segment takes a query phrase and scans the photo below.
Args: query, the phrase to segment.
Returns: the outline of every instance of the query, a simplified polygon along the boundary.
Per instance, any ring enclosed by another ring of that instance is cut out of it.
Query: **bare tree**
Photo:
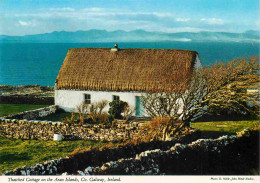
[[[248,114],[258,115],[258,110],[259,106],[258,99],[258,94],[254,95],[247,93],[247,89],[255,85],[257,86],[259,79],[258,71],[259,71],[258,57],[253,57],[249,59],[245,58],[235,59],[225,64],[223,63],[217,64],[210,67],[205,68],[204,72],[204,76],[207,82],[207,94],[203,102],[207,105],[207,112],[216,112],[225,110],[239,114],[241,113],[243,114],[250,113]]]
[[[202,68],[195,68],[192,73],[192,75],[187,77],[187,79],[183,78],[175,79],[177,77],[168,79],[171,84],[172,91],[153,91],[145,93],[142,98],[143,98],[142,102],[147,114],[153,117],[169,118],[170,119],[168,123],[163,123],[163,140],[188,125],[191,120],[200,117],[217,106],[220,108],[227,108],[230,110],[241,112],[242,111],[252,111],[252,108],[247,105],[249,101],[255,106],[259,106],[254,97],[253,97],[242,91],[240,86],[247,87],[253,83],[257,82],[259,78],[257,75],[256,71],[259,67],[258,62],[258,58],[251,58],[249,61],[246,57],[242,59],[235,59],[232,61],[225,64],[221,63]]]
[[[143,105],[146,111],[150,116],[155,117],[166,118],[168,119],[167,123],[161,123],[161,126],[157,129],[155,128],[152,130],[154,134],[153,139],[162,132],[163,134],[161,139],[164,140],[184,127],[188,125],[191,118],[192,117],[201,110],[202,113],[204,107],[201,107],[203,103],[202,101],[206,94],[206,82],[203,76],[203,68],[198,68],[193,71],[191,78],[183,79],[178,82],[173,82],[172,84],[173,92],[163,92],[165,91],[157,92],[149,92],[143,95],[142,100]]]

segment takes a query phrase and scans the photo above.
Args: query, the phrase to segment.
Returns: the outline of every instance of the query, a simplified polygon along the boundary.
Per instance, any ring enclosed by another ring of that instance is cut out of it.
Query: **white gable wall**
[[[91,103],[99,102],[103,100],[107,100],[109,102],[113,101],[113,95],[116,95],[120,97],[120,100],[127,102],[129,106],[135,108],[136,106],[136,96],[142,96],[142,92],[119,92],[99,91],[93,91],[85,90],[87,91],[75,90],[55,90],[55,105],[57,105],[61,108],[70,113],[73,109],[76,113],[76,106],[77,106],[81,105],[84,101],[84,94],[90,94],[91,96]],[[109,105],[107,105],[104,110],[104,111],[108,111],[109,109]]]

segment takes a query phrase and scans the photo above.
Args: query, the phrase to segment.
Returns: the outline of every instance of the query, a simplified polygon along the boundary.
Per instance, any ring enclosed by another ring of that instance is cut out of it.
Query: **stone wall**
[[[0,96],[0,99],[1,103],[6,104],[34,104],[49,105],[53,105],[54,103],[54,97],[44,96],[35,96],[27,95],[29,96],[23,95],[10,95],[8,96]]]
[[[132,158],[123,159],[123,158],[116,161],[109,161],[100,166],[87,166],[84,171],[78,169],[77,174],[82,176],[87,175],[240,175],[259,174],[259,132],[255,132],[249,136],[223,136],[217,139],[200,139],[189,144],[184,144],[176,143],[174,146],[167,150],[157,149],[145,151]],[[62,175],[69,175],[65,171]]]
[[[33,110],[26,111],[15,114],[9,115],[4,117],[4,118],[9,119],[22,119],[31,120],[36,119],[40,117],[44,117],[49,115],[52,114],[53,114],[57,111],[58,107],[55,105],[50,106],[46,107]]]
[[[84,126],[66,124],[59,122],[44,121],[30,120],[6,119],[0,119],[0,135],[6,137],[12,138],[33,139],[48,140],[52,140],[54,134],[62,134],[66,138],[74,139],[97,140],[103,140],[110,141],[126,139],[130,139],[139,134],[139,130],[144,126],[144,123],[136,122],[132,122],[128,124],[120,123],[116,124],[113,128],[107,128],[103,125],[82,125]]]
[[[174,144],[179,143],[191,142],[198,138],[199,132],[197,131],[191,131],[189,134],[183,137],[177,138],[175,140],[162,142],[163,141],[154,141],[145,143],[141,143],[136,145],[130,143],[126,144],[124,143],[120,144],[116,147],[103,147],[99,149],[91,149],[77,153],[72,153],[64,158],[56,159],[37,164],[33,166],[28,166],[20,167],[10,171],[5,172],[6,175],[60,175],[64,172],[69,172],[69,174],[77,174],[77,170],[85,170],[87,166],[101,166],[104,162],[111,161],[115,161],[122,158],[126,158],[135,157],[135,155],[147,150],[159,149],[164,150],[171,148]]]
[[[29,167],[18,168],[11,171],[6,171],[4,175],[92,175],[177,175],[244,175],[243,173],[251,168],[259,168],[259,138],[259,131],[255,131],[252,135],[245,134],[236,136],[223,136],[217,139],[200,139],[195,141],[194,137],[185,138],[169,142],[153,142],[129,146],[122,146],[118,148],[103,150],[92,150],[88,151],[83,154],[79,154],[72,157],[61,158],[49,161]]]

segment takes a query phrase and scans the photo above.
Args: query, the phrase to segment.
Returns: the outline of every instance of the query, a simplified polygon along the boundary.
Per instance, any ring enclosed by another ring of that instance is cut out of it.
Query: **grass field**
[[[38,163],[42,163],[47,160],[50,160],[62,157],[64,157],[75,149],[81,147],[82,149],[86,149],[90,146],[97,147],[101,147],[107,143],[102,142],[88,141],[81,140],[75,141],[55,141],[33,140],[11,139],[0,137],[0,173],[2,173],[6,170],[9,170],[27,165],[27,166],[34,165]]]
[[[41,105],[25,104],[0,104],[0,116],[5,116],[11,114],[13,114],[21,112],[28,110],[31,110],[44,107],[45,107],[50,105]]]
[[[39,120],[55,121],[63,121],[61,120],[67,117],[71,118],[69,117],[71,117],[71,113],[69,112],[58,112],[60,113],[56,113],[49,115],[45,117],[39,118]]]
[[[200,130],[202,132],[202,136],[206,138],[213,138],[218,137],[222,135],[232,135],[237,133],[235,132],[239,132],[245,129],[246,129],[260,125],[259,120],[252,120],[250,121],[225,121],[207,122],[200,122],[192,123],[191,126],[192,128],[196,128]]]
[[[37,163],[42,163],[47,160],[56,159],[54,158],[64,157],[75,149],[80,147],[85,149],[92,146],[100,147],[108,143],[81,140],[75,141],[63,141],[59,142],[55,141],[31,140],[12,139],[4,138],[0,138],[0,173],[2,173],[6,170],[9,170],[27,165],[34,165]],[[227,134],[230,135],[243,130],[254,126],[259,125],[259,121],[255,120],[256,121],[231,121],[209,122],[202,122],[192,123],[192,127],[194,128],[201,129],[203,137],[207,137],[212,138]]]

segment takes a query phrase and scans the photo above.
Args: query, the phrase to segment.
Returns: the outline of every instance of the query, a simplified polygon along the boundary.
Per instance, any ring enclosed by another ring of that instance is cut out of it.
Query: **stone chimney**
[[[115,43],[114,48],[111,48],[111,51],[119,51],[118,45],[119,44]]]

